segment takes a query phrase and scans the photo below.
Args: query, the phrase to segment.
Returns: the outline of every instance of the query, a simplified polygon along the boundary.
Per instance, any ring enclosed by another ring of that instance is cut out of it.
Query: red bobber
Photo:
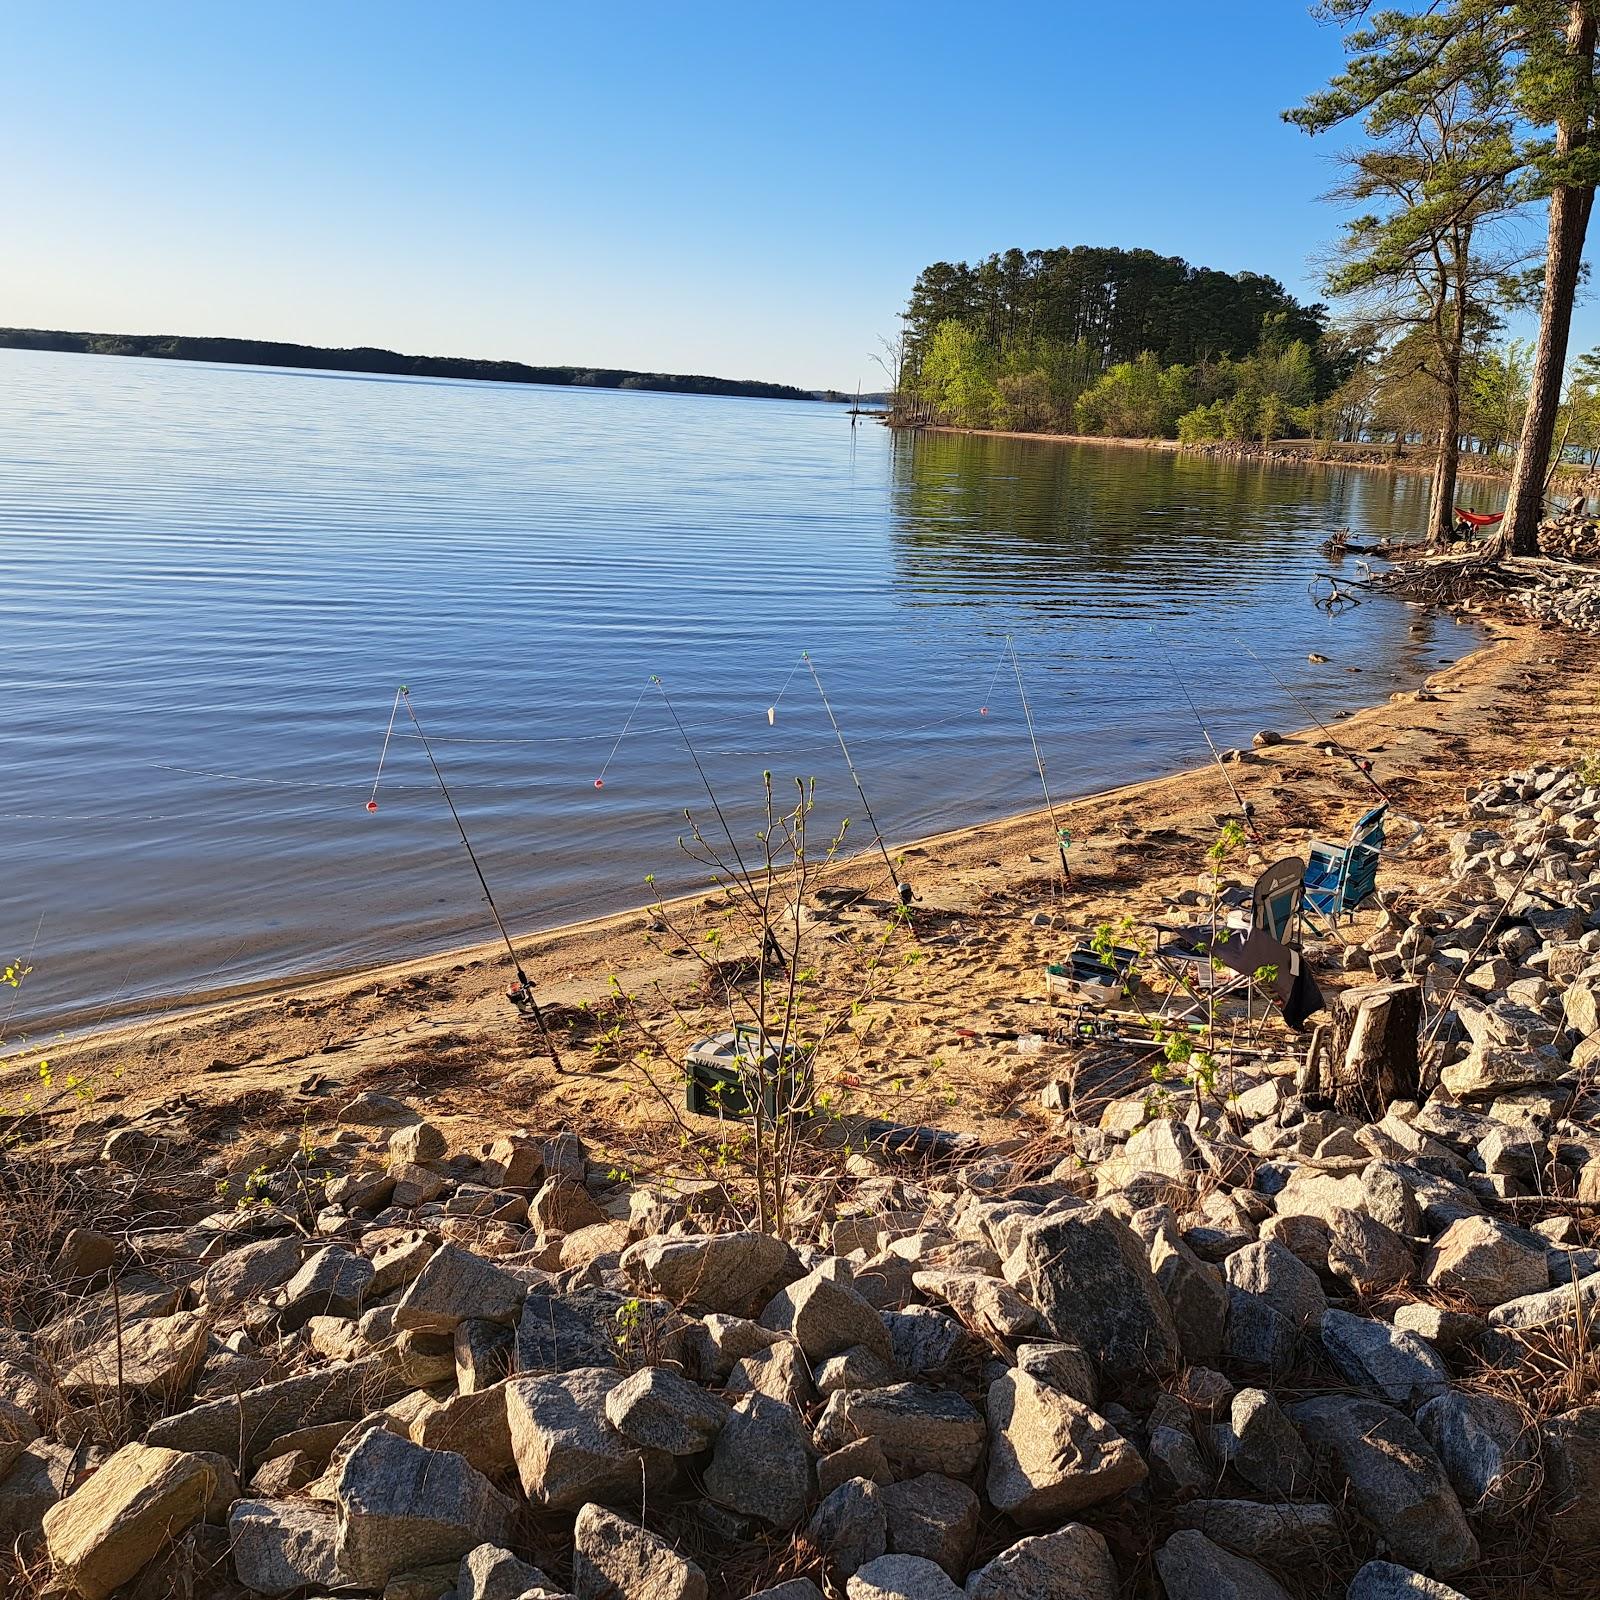
[[[604,785],[604,781],[601,777],[594,780],[594,785],[596,789],[603,789]]]
[[[370,813],[375,813],[378,809],[378,803],[374,800],[369,800],[366,804],[366,810]]]

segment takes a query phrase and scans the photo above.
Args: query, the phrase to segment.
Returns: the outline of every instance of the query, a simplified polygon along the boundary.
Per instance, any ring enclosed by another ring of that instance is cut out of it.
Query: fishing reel
[[[901,906],[908,909],[913,905],[914,894],[912,885],[907,881],[902,881],[897,884],[896,891],[898,900]]]
[[[506,997],[510,1003],[525,1020],[538,1021],[536,1005],[530,984],[525,981],[509,988],[506,992]]]

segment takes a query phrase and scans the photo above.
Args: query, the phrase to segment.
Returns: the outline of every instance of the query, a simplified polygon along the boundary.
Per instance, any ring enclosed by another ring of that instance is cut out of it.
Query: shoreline
[[[474,1137],[516,1125],[573,1126],[625,1165],[668,1159],[658,1079],[605,1040],[605,1013],[617,983],[642,1002],[674,1047],[727,1027],[726,1008],[708,998],[690,943],[715,917],[710,889],[674,900],[672,939],[657,938],[640,908],[561,926],[519,943],[542,1007],[554,1017],[568,1073],[556,1074],[536,1033],[507,1006],[505,954],[489,942],[410,958],[88,1032],[48,1047],[53,1072],[87,1086],[79,1101],[64,1091],[29,1101],[55,1135],[194,1117],[254,1134],[328,1117],[361,1090],[428,1095],[432,1113]],[[1232,805],[1218,770],[1209,763],[1057,804],[1072,835],[1072,885],[1060,890],[1048,815],[1037,811],[928,836],[896,848],[919,895],[916,959],[871,1006],[872,1028],[829,1048],[840,1095],[881,1115],[995,1138],[1016,1136],[1015,1084],[1049,1064],[1019,1057],[1015,1038],[1054,1026],[1038,974],[1080,935],[1119,917],[1168,918],[1177,888],[1191,886]],[[1368,754],[1402,810],[1424,819],[1458,807],[1463,786],[1488,767],[1514,765],[1536,743],[1600,741],[1600,641],[1517,623],[1493,625],[1490,641],[1408,690],[1331,724],[1339,739]],[[1372,795],[1342,760],[1326,758],[1315,730],[1250,753],[1229,772],[1253,804],[1268,846],[1232,863],[1244,879],[1281,854],[1303,853],[1306,835],[1343,838]],[[829,881],[868,889],[862,911],[818,916],[822,976],[852,930],[884,925],[883,866],[866,855],[829,872]],[[0,1104],[15,1112],[18,1093],[36,1089],[42,1042],[0,1061]],[[1385,868],[1390,883],[1443,855],[1439,838]]]
[[[1118,436],[1084,435],[974,428],[940,424],[909,425],[887,422],[883,425],[904,431],[1144,450],[1246,464],[1359,468],[1363,470],[1427,475],[1433,472],[1432,456],[1420,455],[1398,458],[1317,454],[1313,441],[1284,440],[1265,446],[1216,441],[1193,445],[1173,439],[1140,439]],[[1509,484],[1509,467],[1473,467],[1464,455],[1458,468],[1458,478],[1482,484]],[[1558,477],[1586,476],[1586,470],[1569,463],[1558,470]]]
[[[398,980],[440,966],[505,964],[504,944],[494,935],[462,944],[446,944],[419,955],[328,966],[312,965],[293,972],[192,989],[184,993],[88,1005],[46,1016],[14,1043],[0,1039],[0,1083],[10,1062],[23,1055],[36,1055],[41,1048],[109,1040],[294,995],[322,996],[368,983]],[[657,902],[643,901],[511,935],[524,961],[553,957],[565,944],[622,929],[656,907]],[[1098,806],[1153,797],[1167,787],[1207,777],[1220,784],[1215,765],[1208,761],[1056,799],[1056,811],[1064,816]],[[1049,814],[1037,807],[897,841],[886,839],[891,854],[922,853],[958,844],[997,829],[1006,835],[1035,829],[1048,832]],[[839,858],[831,876],[853,883],[883,875],[874,843]],[[1504,643],[1505,629],[1485,619],[1479,623],[1487,637],[1457,660],[1428,674],[1427,683],[1472,665]],[[1336,732],[1382,711],[1391,698],[1331,716],[1329,724]],[[709,890],[686,890],[659,903],[668,911],[692,908]],[[1320,740],[1318,730],[1308,727],[1285,731],[1286,741]],[[1136,445],[1138,441],[1085,441]]]

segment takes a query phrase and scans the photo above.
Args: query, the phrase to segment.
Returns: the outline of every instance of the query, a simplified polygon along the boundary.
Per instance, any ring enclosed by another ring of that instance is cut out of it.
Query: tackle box
[[[1097,1004],[1107,1004],[1122,995],[1129,984],[1130,969],[1139,958],[1139,951],[1118,946],[1112,950],[1110,963],[1089,945],[1078,945],[1065,961],[1050,963],[1046,969],[1046,993],[1081,999]]]
[[[781,1066],[776,1046],[767,1045],[755,1028],[741,1028],[720,1033],[695,1043],[686,1054],[686,1108],[697,1115],[749,1118],[753,1115],[753,1090],[759,1086],[767,1117],[775,1118],[804,1101],[810,1088],[810,1063],[796,1046],[786,1048]]]

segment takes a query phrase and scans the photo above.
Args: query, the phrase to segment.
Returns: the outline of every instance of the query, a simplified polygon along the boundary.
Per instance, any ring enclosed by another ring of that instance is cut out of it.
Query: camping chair
[[[1202,990],[1210,990],[1215,1001],[1245,990],[1248,1005],[1255,968],[1240,970],[1224,959],[1221,950],[1230,946],[1240,950],[1252,939],[1291,951],[1298,951],[1306,866],[1300,857],[1287,857],[1265,868],[1250,891],[1248,903],[1219,920],[1213,948],[1213,931],[1209,926],[1180,928],[1157,925],[1156,932],[1162,936],[1153,954],[1156,961],[1175,983],[1173,995],[1182,992],[1197,1002]]]
[[[1351,918],[1359,906],[1375,894],[1377,873],[1384,839],[1387,804],[1379,804],[1364,814],[1357,822],[1348,843],[1341,846],[1319,840],[1310,841],[1304,881],[1304,899],[1306,918],[1316,928],[1316,918],[1325,918],[1330,927],[1336,927],[1341,918]]]

